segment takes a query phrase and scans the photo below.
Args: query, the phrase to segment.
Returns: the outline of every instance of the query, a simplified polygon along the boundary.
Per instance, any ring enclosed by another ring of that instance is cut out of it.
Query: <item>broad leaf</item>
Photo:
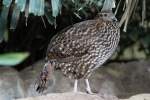
[[[25,52],[24,53],[20,53],[16,52],[18,53],[10,53],[0,54],[0,65],[5,66],[12,66],[16,65],[20,63],[24,60],[29,56],[29,53]]]
[[[2,41],[4,37],[4,33],[6,32],[7,26],[7,18],[9,10],[9,8],[5,6],[3,6],[2,11],[0,15],[0,43]]]
[[[52,8],[52,16],[55,17],[58,15],[61,9],[62,5],[61,6],[61,1],[59,0],[51,0]]]
[[[10,7],[11,2],[13,1],[11,0],[3,0],[2,4],[3,2],[3,6],[4,4],[6,7]]]
[[[15,4],[14,7],[12,16],[10,25],[10,29],[16,29],[17,24],[19,19],[21,9],[16,5],[18,4]]]
[[[21,11],[22,12],[25,10],[26,0],[16,0],[15,3],[17,6]]]
[[[45,1],[43,0],[30,0],[29,5],[29,13],[33,13],[35,16],[40,16],[44,15],[44,13]]]

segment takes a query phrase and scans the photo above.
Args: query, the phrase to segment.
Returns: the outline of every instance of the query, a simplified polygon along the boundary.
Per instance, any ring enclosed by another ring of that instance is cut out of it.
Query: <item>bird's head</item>
[[[112,12],[113,11],[103,11],[97,14],[99,15],[97,17],[105,20],[112,21],[117,21],[117,20],[115,16]]]

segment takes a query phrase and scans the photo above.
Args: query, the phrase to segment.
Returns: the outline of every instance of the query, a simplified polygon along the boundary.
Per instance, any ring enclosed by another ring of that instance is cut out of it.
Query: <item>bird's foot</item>
[[[91,89],[86,88],[86,93],[93,95],[97,93],[91,91]]]
[[[88,79],[85,79],[86,87],[86,92],[89,94],[95,94],[95,93],[91,91],[91,87],[90,87]]]

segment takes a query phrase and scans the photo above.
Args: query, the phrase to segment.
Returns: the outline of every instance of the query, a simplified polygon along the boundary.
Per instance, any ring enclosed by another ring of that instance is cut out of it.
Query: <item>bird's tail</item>
[[[49,62],[45,63],[45,64],[41,72],[40,73],[40,74],[37,79],[35,83],[35,88],[37,92],[41,93],[48,88],[48,83],[50,79],[52,74],[52,69],[53,71],[52,66],[53,65]]]

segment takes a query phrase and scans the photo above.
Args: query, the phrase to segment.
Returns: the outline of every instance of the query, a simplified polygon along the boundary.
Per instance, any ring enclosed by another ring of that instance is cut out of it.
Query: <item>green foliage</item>
[[[21,9],[16,5],[14,5],[14,8],[12,16],[10,25],[10,29],[16,29],[17,24],[19,19]]]
[[[12,0],[3,0],[3,5],[7,7],[10,7]]]
[[[29,5],[28,3],[29,7],[28,10],[29,8],[29,13],[32,13],[36,16],[40,16],[44,15],[44,8],[45,6],[44,2],[45,4],[44,0],[30,0]]]
[[[7,18],[9,10],[9,8],[5,6],[4,6],[0,15],[0,43],[2,41],[5,33],[7,29]],[[4,24],[1,24],[2,23]]]
[[[54,17],[58,16],[59,13],[61,9],[61,1],[59,0],[51,0],[52,8],[52,16]]]
[[[0,54],[0,65],[5,66],[12,66],[16,65],[20,63],[24,60],[29,56],[29,53],[23,52],[22,53],[16,52],[18,53],[12,52],[14,53],[10,53]]]
[[[25,17],[26,17],[30,16],[27,14],[32,14],[36,16],[41,16],[45,15],[49,23],[55,25],[56,27],[56,20],[55,18],[61,13],[62,7],[63,6],[64,6],[66,10],[71,11],[79,18],[81,18],[80,15],[80,14],[84,14],[82,15],[87,16],[87,8],[93,7],[92,6],[97,8],[98,10],[100,6],[101,8],[104,0],[84,0],[86,1],[78,0],[52,0],[48,1],[42,0],[29,0],[29,2],[26,1],[28,0],[3,0],[2,3],[2,10],[0,16],[0,23],[4,23],[2,24],[0,24],[0,40],[2,41],[4,37],[4,34],[7,28],[6,25],[7,25],[7,21],[8,13],[11,7],[12,14],[11,17],[10,25],[10,29],[15,29],[17,25],[20,16],[20,12],[25,12]],[[14,1],[16,2],[13,2]],[[11,6],[12,5],[14,6]]]

